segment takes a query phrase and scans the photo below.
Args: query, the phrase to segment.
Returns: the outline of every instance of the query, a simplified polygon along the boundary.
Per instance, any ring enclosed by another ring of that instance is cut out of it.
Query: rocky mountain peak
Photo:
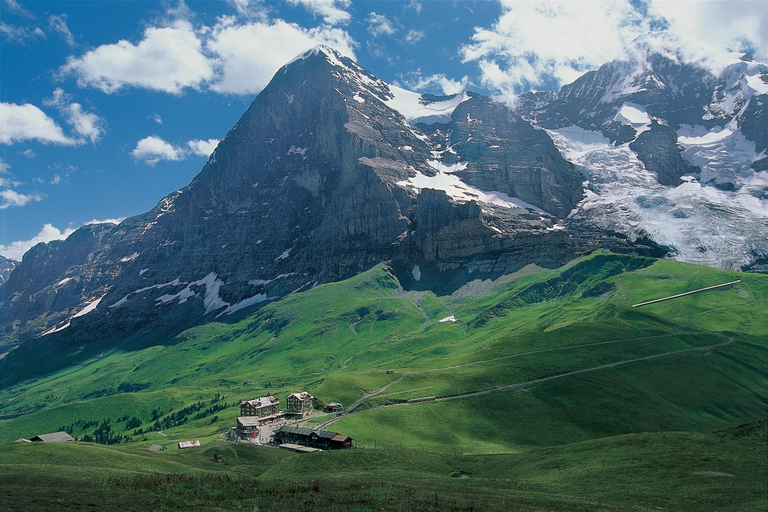
[[[313,286],[355,274],[387,260],[404,272],[406,285],[449,291],[469,278],[498,275],[533,262],[552,266],[570,259],[575,251],[566,232],[555,225],[581,199],[581,178],[543,131],[536,130],[505,106],[471,93],[432,99],[391,85],[329,48],[320,45],[283,66],[220,143],[191,184],[165,197],[153,210],[112,227],[81,229],[67,240],[46,246],[25,258],[10,284],[0,287],[0,318],[10,339],[56,336],[87,338],[102,335],[118,338],[186,327],[192,323],[223,317]]]

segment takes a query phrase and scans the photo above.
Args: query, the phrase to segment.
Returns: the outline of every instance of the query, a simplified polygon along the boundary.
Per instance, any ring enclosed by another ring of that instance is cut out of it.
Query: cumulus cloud
[[[156,136],[149,136],[138,141],[137,145],[131,153],[135,159],[140,160],[149,165],[153,166],[160,161],[178,161],[184,158],[183,151],[175,147],[161,138]]]
[[[41,196],[33,194],[32,195],[22,194],[10,189],[0,191],[0,209],[6,209],[10,207],[21,207],[33,201],[41,201]]]
[[[61,88],[57,88],[54,93],[52,98],[43,102],[47,105],[54,106],[58,108],[61,114],[74,130],[79,135],[84,139],[88,139],[92,143],[96,143],[101,137],[104,132],[104,128],[105,122],[98,115],[83,111],[82,104],[71,102],[71,96],[65,94]]]
[[[459,80],[448,79],[445,74],[440,73],[425,77],[416,74],[405,80],[404,86],[411,90],[421,92],[441,92],[445,95],[451,95],[460,93],[466,90],[470,79],[466,76]]]
[[[179,146],[175,146],[168,142],[157,136],[150,136],[138,141],[136,148],[132,150],[131,154],[135,159],[143,162],[148,165],[153,166],[161,161],[181,161],[193,155],[207,157],[211,154],[220,141],[216,139],[202,140],[196,139],[188,141],[185,145]]]
[[[36,140],[43,143],[49,143],[65,145],[78,145],[80,141],[67,136],[57,124],[39,108],[31,104],[24,104],[20,105],[3,102],[0,106],[0,143],[10,144],[27,140]]]
[[[168,26],[146,28],[142,39],[137,45],[123,39],[115,44],[102,45],[78,58],[70,57],[67,62],[60,70],[63,74],[75,74],[81,87],[92,86],[106,93],[113,93],[126,86],[140,87],[179,95],[185,88],[199,88],[214,77],[213,63],[202,53],[202,45],[190,22],[183,20],[175,20]]]
[[[210,139],[206,141],[197,139],[195,140],[190,140],[187,144],[191,153],[199,156],[208,157],[216,148],[219,142],[219,139]]]
[[[29,240],[19,241],[15,241],[8,245],[0,245],[0,254],[10,259],[20,262],[24,254],[31,248],[40,243],[47,243],[56,240],[64,240],[76,230],[69,228],[62,231],[56,228],[51,224],[45,224],[39,233]]]
[[[288,0],[294,4],[301,4],[310,12],[315,15],[322,17],[325,24],[334,25],[343,24],[350,21],[351,15],[345,9],[350,6],[352,0]]]
[[[380,15],[375,12],[371,12],[368,17],[367,20],[369,24],[368,31],[374,37],[385,35],[391,36],[397,32],[397,28],[392,23],[385,15]]]
[[[706,60],[713,70],[733,60],[719,58],[726,50],[739,51],[751,50],[763,58],[768,46],[768,8],[764,2],[721,2],[645,0],[625,1],[588,0],[576,2],[562,0],[537,2],[516,0],[503,0],[501,15],[491,27],[476,28],[471,42],[461,48],[463,62],[477,62],[483,85],[508,98],[528,89],[554,89],[611,60],[631,58],[640,55],[643,48],[659,49],[697,61]]]
[[[225,94],[255,94],[261,90],[284,63],[312,47],[322,44],[330,46],[353,58],[357,44],[346,30],[331,25],[342,23],[341,7],[350,5],[347,0],[337,0],[333,2],[313,2],[306,0],[296,0],[323,17],[326,23],[315,28],[307,28],[279,19],[269,20],[258,5],[246,0],[230,0],[241,16],[221,16],[213,26],[201,26],[195,29],[190,21],[191,15],[181,8],[168,12],[169,19],[161,26],[148,27],[138,43],[123,40],[113,44],[102,45],[78,57],[71,56],[60,70],[61,75],[76,75],[79,87],[94,87],[106,93],[113,93],[125,87],[135,87],[161,91],[178,95],[188,88],[200,90],[206,89]],[[261,12],[255,20],[253,12]]]
[[[312,47],[323,44],[339,49],[343,53],[354,58],[354,42],[346,31],[336,28],[324,26],[308,29],[280,20],[269,22],[256,22],[244,24],[228,23],[220,23],[214,29],[206,48],[217,57],[220,74],[215,82],[211,84],[211,89],[217,92],[233,94],[253,94],[261,91],[280,67],[286,62]],[[273,41],[280,41],[281,45],[275,45]]]
[[[768,60],[768,3],[762,1],[700,2],[686,2],[663,0],[656,0],[648,4],[649,14],[664,19],[668,25],[665,31],[673,37],[684,56],[692,60],[701,61],[709,65],[714,72],[733,61],[724,52],[750,52],[759,60],[764,61]]]

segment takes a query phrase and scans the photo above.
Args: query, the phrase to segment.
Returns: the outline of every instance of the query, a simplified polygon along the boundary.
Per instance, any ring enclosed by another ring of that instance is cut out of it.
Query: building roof
[[[274,405],[279,404],[279,400],[278,400],[273,396],[266,397],[260,397],[252,400],[240,402],[242,406],[247,403],[256,408]]]
[[[322,449],[294,444],[289,443],[285,443],[281,445],[280,444],[280,448],[291,451],[299,453],[306,453],[319,452],[323,451]]]
[[[250,427],[259,426],[263,418],[252,416],[247,416],[243,417],[238,417],[237,419],[238,425],[242,425],[244,427]]]
[[[154,452],[158,452],[164,450],[165,448],[163,445],[151,444],[148,448],[149,451]]]
[[[74,438],[64,431],[59,432],[43,434],[33,437],[30,441],[45,442],[61,442],[74,441]]]
[[[195,447],[199,447],[201,445],[200,444],[199,440],[194,440],[192,441],[183,441],[178,443],[179,450],[180,449]]]
[[[302,401],[305,400],[314,398],[311,394],[305,391],[297,393],[292,393],[288,398],[293,397],[297,398]]]
[[[274,433],[287,433],[304,436],[310,437],[313,433],[319,438],[327,439],[331,439],[338,434],[337,433],[324,430],[314,430],[309,428],[286,425],[284,425]]]

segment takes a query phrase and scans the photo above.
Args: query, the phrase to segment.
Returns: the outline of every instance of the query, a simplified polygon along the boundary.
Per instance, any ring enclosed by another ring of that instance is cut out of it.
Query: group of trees
[[[117,424],[125,422],[124,428],[120,429],[113,425],[110,418],[99,420],[86,420],[80,419],[71,424],[59,427],[59,431],[65,431],[76,438],[75,431],[81,432],[97,427],[92,431],[82,434],[78,440],[108,445],[131,441],[134,436],[138,436],[149,432],[165,430],[184,424],[191,420],[199,420],[210,416],[229,407],[239,405],[239,402],[228,404],[220,393],[216,393],[210,402],[199,401],[175,412],[171,411],[167,414],[157,408],[151,410],[150,419],[153,423],[142,429],[143,422],[141,418],[126,414],[115,420]],[[219,416],[214,416],[212,422],[217,420]],[[132,430],[132,434],[123,434]]]

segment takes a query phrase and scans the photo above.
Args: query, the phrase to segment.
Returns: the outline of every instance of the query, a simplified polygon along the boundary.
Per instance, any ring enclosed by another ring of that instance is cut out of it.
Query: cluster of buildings
[[[286,425],[286,421],[297,420],[313,412],[315,399],[310,393],[305,391],[291,394],[287,397],[284,410],[280,410],[280,401],[273,396],[260,397],[252,400],[242,401],[240,405],[240,415],[237,419],[237,426],[231,428],[227,437],[232,440],[246,440],[258,442],[259,432],[263,427],[283,423],[272,435],[272,442],[290,450],[298,452],[345,448],[352,448],[352,439],[347,436],[325,430]],[[340,403],[333,402],[324,407],[324,412],[340,412],[343,408]]]

